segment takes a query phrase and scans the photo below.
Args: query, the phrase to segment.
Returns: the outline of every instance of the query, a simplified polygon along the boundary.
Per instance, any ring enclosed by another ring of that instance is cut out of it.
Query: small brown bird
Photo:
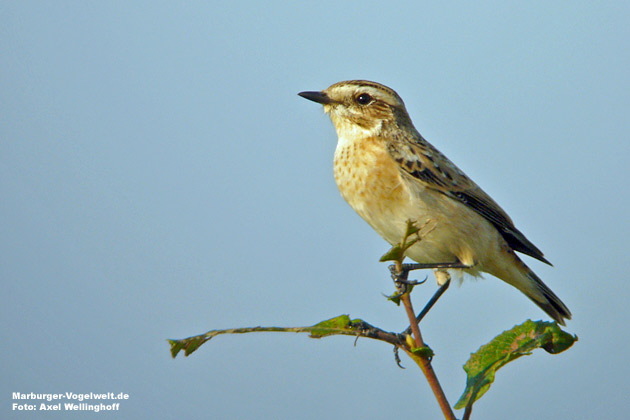
[[[400,242],[410,219],[422,227],[419,240],[405,254],[419,263],[437,264],[448,263],[463,265],[462,271],[478,277],[484,271],[517,288],[560,324],[572,317],[569,309],[514,252],[521,252],[548,264],[541,251],[520,232],[503,209],[487,194],[447,158],[423,138],[414,127],[401,98],[394,90],[375,82],[356,80],[337,83],[322,91],[298,93],[302,97],[321,104],[336,128],[338,140],[334,158],[334,176],[341,194],[354,210],[391,244]],[[444,285],[450,281],[449,269],[439,268],[434,271],[439,284]]]

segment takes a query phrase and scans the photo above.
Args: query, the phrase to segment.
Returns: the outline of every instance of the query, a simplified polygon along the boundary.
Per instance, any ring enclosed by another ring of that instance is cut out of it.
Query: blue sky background
[[[152,2],[4,2],[0,2],[0,236],[1,349],[0,418],[67,418],[66,413],[12,413],[10,392],[129,392],[118,413],[82,413],[79,418],[215,418],[220,419],[439,418],[439,411],[420,372],[405,358],[406,371],[396,367],[390,347],[378,342],[340,337],[312,340],[303,335],[269,334],[218,337],[189,358],[170,359],[166,341],[220,328],[261,325],[300,326],[346,313],[392,331],[405,327],[403,311],[382,298],[393,290],[385,265],[377,261],[388,246],[340,199],[330,169],[337,136],[320,107],[297,96],[298,91],[322,89],[340,80],[365,78],[389,85],[401,94],[419,131],[495,198],[556,267],[527,261],[575,314],[566,330],[579,335],[577,346],[557,357],[540,351],[501,370],[491,391],[476,404],[473,419],[572,419],[621,418],[627,414],[630,391],[627,357],[630,289],[627,272],[630,103],[629,2],[431,2]],[[526,319],[546,319],[545,314],[513,288],[488,276],[450,289],[422,325],[425,338],[437,354],[433,364],[453,405],[466,385],[462,366],[469,354],[498,333]],[[432,280],[413,292],[419,308],[436,289]]]

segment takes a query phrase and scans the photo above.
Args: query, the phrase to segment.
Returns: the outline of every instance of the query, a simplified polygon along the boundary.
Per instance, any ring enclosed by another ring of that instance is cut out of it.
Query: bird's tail
[[[560,325],[565,325],[565,319],[570,320],[572,315],[569,309],[553,291],[527,266],[527,272],[526,274],[538,293],[529,293],[528,291],[522,290],[524,294],[528,297]]]
[[[499,277],[522,292],[560,325],[565,325],[565,319],[570,320],[572,315],[569,309],[553,291],[524,263],[513,253],[510,254],[517,260],[517,264],[510,264],[509,272],[504,272]]]

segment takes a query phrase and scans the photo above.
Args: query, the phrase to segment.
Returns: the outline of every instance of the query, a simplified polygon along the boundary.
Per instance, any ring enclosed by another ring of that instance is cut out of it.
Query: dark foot
[[[398,272],[395,265],[391,265],[387,268],[389,268],[392,280],[393,280],[397,290],[396,294],[390,297],[398,298],[404,294],[408,292],[415,286],[423,283],[427,280],[426,276],[424,280],[409,280],[408,277],[409,270],[404,269],[400,272]]]

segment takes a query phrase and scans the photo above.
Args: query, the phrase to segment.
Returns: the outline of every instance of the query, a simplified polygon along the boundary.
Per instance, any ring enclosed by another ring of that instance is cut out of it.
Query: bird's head
[[[403,101],[395,91],[379,83],[362,80],[354,80],[352,81],[345,81],[334,84],[322,91],[313,91],[299,92],[300,96],[323,105],[326,113],[328,113],[339,134],[357,130],[366,131],[373,135],[378,133],[387,126],[395,125],[399,126],[411,124]]]

